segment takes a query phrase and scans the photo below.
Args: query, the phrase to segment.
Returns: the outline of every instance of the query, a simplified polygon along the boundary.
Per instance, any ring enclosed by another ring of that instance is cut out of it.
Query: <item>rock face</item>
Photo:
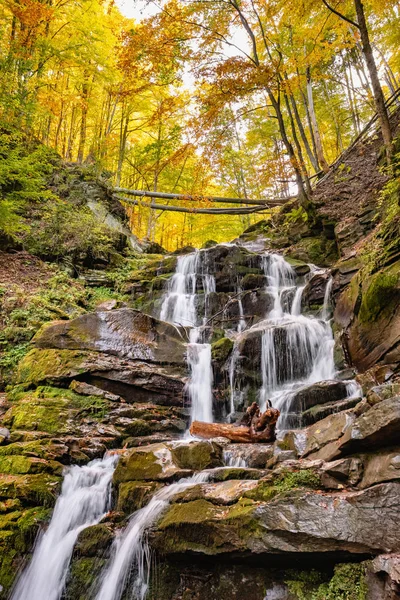
[[[184,335],[176,327],[160,321],[133,309],[119,309],[111,311],[89,313],[71,321],[64,321],[47,325],[35,336],[34,343],[37,348],[48,349],[94,351],[129,359],[149,362],[182,365],[186,352]]]
[[[343,331],[348,355],[353,364],[361,371],[365,371],[377,363],[390,364],[400,364],[400,260],[371,276],[360,273],[353,278],[348,288],[339,298],[335,312],[335,321]]]

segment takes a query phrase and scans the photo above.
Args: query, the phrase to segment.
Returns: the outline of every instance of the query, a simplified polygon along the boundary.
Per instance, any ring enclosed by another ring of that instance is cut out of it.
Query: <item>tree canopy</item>
[[[0,0],[0,124],[3,130],[22,130],[26,136],[51,148],[66,161],[91,164],[97,173],[109,171],[112,183],[118,187],[207,198],[211,196],[250,198],[288,197],[297,193],[306,211],[312,202],[311,185],[352,141],[377,110],[383,132],[382,97],[388,98],[397,90],[400,74],[399,47],[400,13],[397,0],[338,0],[160,0],[155,10],[137,14],[136,21],[123,16],[115,2],[107,0]],[[210,238],[220,241],[232,238],[256,219],[251,212],[227,216],[207,213],[207,209],[218,207],[207,199],[199,203],[200,213],[153,210],[143,202],[125,204],[133,233],[172,249],[187,244],[200,245]],[[0,209],[13,229],[11,215],[20,211],[20,200],[2,195]],[[170,199],[162,204],[191,208],[190,198],[177,201]],[[391,140],[384,138],[390,150]]]

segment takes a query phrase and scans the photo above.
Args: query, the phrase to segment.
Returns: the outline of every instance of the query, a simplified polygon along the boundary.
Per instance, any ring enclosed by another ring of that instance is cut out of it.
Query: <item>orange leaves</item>
[[[47,4],[44,3],[37,0],[22,0],[18,2],[9,2],[9,7],[13,15],[19,20],[22,28],[32,29],[36,29],[42,25],[49,22],[53,16],[54,12],[53,8]]]

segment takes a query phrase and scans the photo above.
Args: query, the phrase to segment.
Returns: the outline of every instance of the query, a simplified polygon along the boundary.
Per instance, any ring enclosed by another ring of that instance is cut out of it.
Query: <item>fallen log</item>
[[[194,436],[200,437],[204,439],[209,439],[217,437],[224,437],[235,443],[262,443],[275,441],[275,427],[280,414],[278,409],[270,408],[261,415],[256,423],[252,422],[250,426],[224,423],[207,423],[199,421],[194,421],[190,428],[190,433]]]

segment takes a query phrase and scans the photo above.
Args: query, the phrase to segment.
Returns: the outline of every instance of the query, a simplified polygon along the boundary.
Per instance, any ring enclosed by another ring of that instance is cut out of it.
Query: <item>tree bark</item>
[[[393,150],[392,141],[392,136],[388,114],[383,93],[381,86],[371,44],[362,0],[354,0],[356,10],[358,25],[360,32],[363,52],[371,80],[373,90],[376,109],[379,119],[388,162],[392,161],[391,160]]]
[[[190,433],[195,436],[205,439],[211,439],[217,437],[224,437],[235,443],[266,443],[275,441],[275,425],[276,421],[264,430],[260,432],[257,432],[246,426],[237,426],[233,424],[210,423],[206,423],[198,421],[194,421],[190,428]],[[274,411],[277,409],[269,409]]]
[[[311,72],[310,67],[307,67],[307,85],[308,103],[314,136],[316,145],[316,149],[319,163],[322,169],[325,173],[329,172],[329,166],[325,158],[323,150],[322,143],[318,126],[314,105],[312,86],[311,77]]]

